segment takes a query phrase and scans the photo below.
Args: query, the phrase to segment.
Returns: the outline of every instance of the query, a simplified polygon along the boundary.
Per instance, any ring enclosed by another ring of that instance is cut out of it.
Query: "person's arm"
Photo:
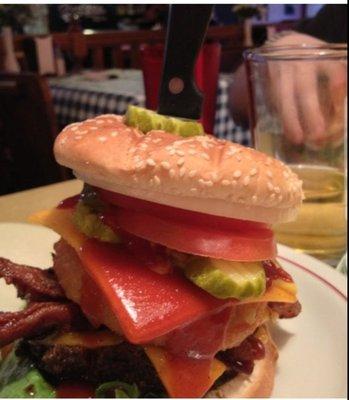
[[[320,45],[325,43],[317,38],[328,38],[327,41],[332,42],[346,42],[347,30],[347,14],[346,6],[338,5],[325,5],[313,19],[300,23],[296,29],[301,32],[292,31],[282,32],[277,35],[265,44],[269,46],[284,46],[304,44],[313,45]],[[249,107],[248,86],[245,68],[243,64],[238,68],[233,75],[233,80],[229,90],[229,106],[231,115],[237,125],[244,126],[248,126],[248,111]],[[307,34],[299,33],[303,32]]]

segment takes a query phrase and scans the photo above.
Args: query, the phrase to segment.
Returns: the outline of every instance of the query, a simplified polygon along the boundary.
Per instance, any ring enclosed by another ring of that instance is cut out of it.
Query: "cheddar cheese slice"
[[[223,363],[216,359],[198,359],[171,355],[162,348],[153,346],[147,346],[144,350],[154,366],[170,396],[176,398],[200,398],[208,391],[216,380],[224,373],[227,368]]]

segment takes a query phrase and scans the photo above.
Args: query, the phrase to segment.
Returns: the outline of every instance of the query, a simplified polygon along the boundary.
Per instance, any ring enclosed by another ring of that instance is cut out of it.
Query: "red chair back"
[[[141,65],[143,76],[144,87],[146,98],[146,108],[153,110],[156,110],[158,105],[158,98],[160,82],[162,70],[164,49],[163,45],[159,44],[150,46],[147,45],[141,48]]]
[[[218,78],[221,52],[221,45],[218,43],[209,43],[204,45],[199,54],[194,73],[197,86],[203,93],[204,97],[201,121],[206,133],[213,133],[215,115]],[[144,46],[141,50],[141,65],[143,73],[144,85],[146,100],[146,107],[156,111],[158,104],[158,97],[164,54],[164,47],[161,45],[155,45],[153,46]]]

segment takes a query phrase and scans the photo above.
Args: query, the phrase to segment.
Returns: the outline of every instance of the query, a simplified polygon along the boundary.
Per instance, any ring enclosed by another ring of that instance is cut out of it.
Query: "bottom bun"
[[[218,388],[210,391],[205,397],[212,398],[257,398],[270,397],[274,386],[274,380],[276,367],[276,363],[278,356],[278,351],[271,337],[267,327],[263,326],[265,352],[265,356],[262,360],[255,361],[254,371],[251,375],[240,374]]]

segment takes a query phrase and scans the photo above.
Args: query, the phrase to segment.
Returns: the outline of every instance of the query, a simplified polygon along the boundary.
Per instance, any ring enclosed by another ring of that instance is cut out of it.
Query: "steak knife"
[[[167,32],[166,36],[165,55],[159,94],[159,100],[158,113],[165,115],[196,120],[200,118],[203,100],[203,96],[196,86],[194,79],[194,69],[196,60],[204,40],[211,16],[213,5],[171,5],[170,8]]]

